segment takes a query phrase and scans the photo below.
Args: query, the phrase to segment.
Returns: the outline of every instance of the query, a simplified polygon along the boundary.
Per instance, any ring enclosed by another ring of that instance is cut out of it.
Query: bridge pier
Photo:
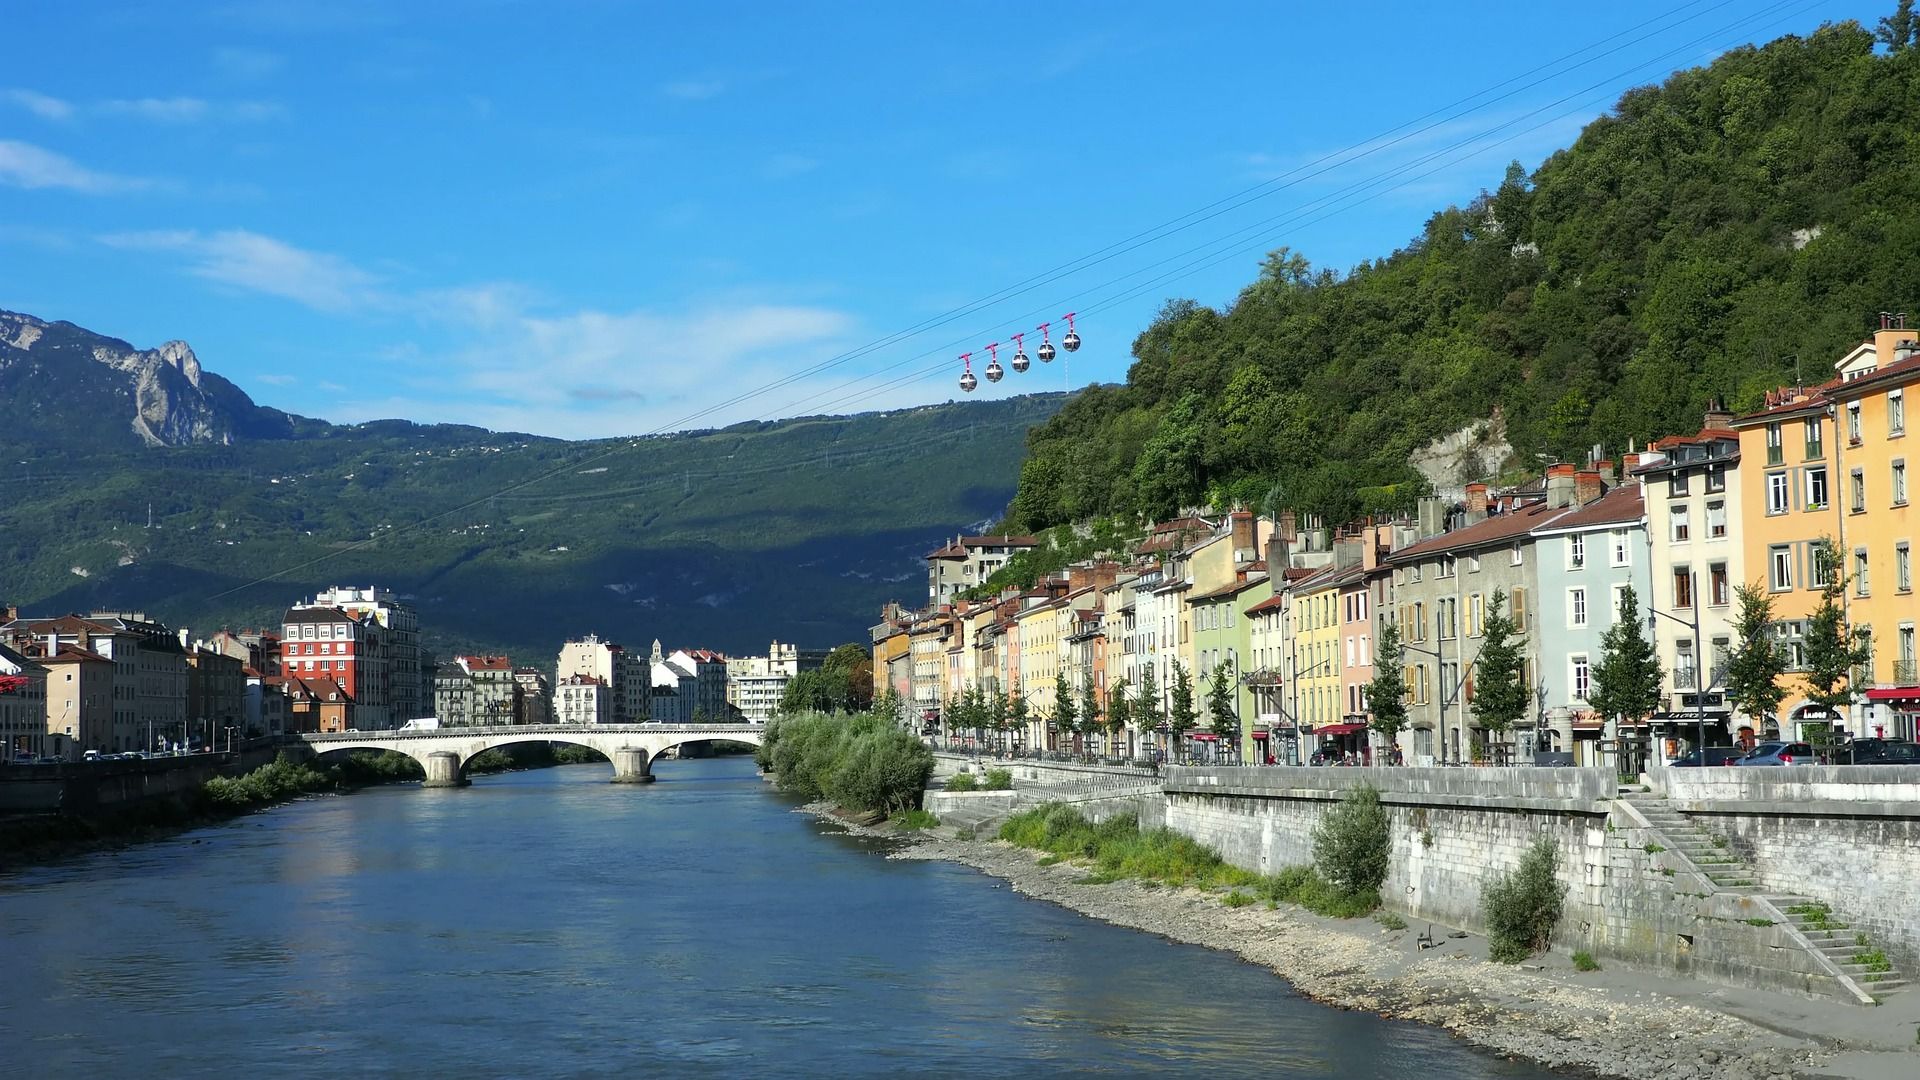
[[[621,747],[614,750],[611,756],[614,767],[613,783],[645,784],[653,782],[655,778],[650,774],[650,756],[644,748]]]
[[[437,788],[466,786],[470,781],[462,775],[460,755],[450,751],[436,751],[426,755],[422,763],[425,771],[424,787]]]

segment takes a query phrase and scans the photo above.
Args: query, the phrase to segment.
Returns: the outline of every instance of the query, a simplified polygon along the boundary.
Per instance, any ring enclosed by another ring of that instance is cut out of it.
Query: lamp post
[[[1689,569],[1687,576],[1691,615],[1688,621],[1659,610],[1652,597],[1649,598],[1649,631],[1657,630],[1656,617],[1662,617],[1691,630],[1695,661],[1693,674],[1696,722],[1696,749],[1701,753],[1701,765],[1705,764],[1705,742],[1704,697],[1707,689],[1706,682],[1700,675],[1704,653],[1700,625],[1696,574]]]

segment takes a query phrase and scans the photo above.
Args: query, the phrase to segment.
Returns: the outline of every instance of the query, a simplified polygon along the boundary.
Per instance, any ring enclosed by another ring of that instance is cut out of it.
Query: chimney
[[[1546,482],[1547,506],[1553,509],[1562,509],[1571,505],[1575,497],[1575,468],[1572,464],[1558,463],[1548,466]]]
[[[1446,506],[1443,500],[1436,496],[1424,496],[1419,499],[1417,505],[1417,519],[1419,538],[1424,539],[1439,535],[1444,532]]]
[[[1874,336],[1876,362],[1879,367],[1884,367],[1903,357],[1904,351],[1901,346],[1920,338],[1920,329],[1909,328],[1907,313],[1881,312],[1879,322],[1879,327]]]
[[[1628,453],[1623,456],[1621,467],[1621,475],[1629,475],[1641,464],[1641,455],[1637,453]]]
[[[1232,538],[1233,558],[1236,563],[1251,562],[1257,558],[1255,539],[1254,517],[1250,511],[1237,510],[1230,513],[1230,527]]]
[[[1477,482],[1466,485],[1467,520],[1470,524],[1484,520],[1488,515],[1488,485],[1482,482]]]
[[[1283,515],[1284,525],[1269,537],[1266,547],[1266,558],[1269,573],[1277,580],[1290,565],[1291,545],[1291,515]]]
[[[1601,473],[1597,470],[1581,470],[1575,474],[1575,495],[1578,505],[1585,506],[1599,499],[1606,492]]]
[[[1729,427],[1733,419],[1733,413],[1726,409],[1721,401],[1716,397],[1710,401],[1704,416],[1704,428],[1724,430]]]
[[[1600,474],[1602,482],[1610,487],[1616,485],[1619,481],[1619,475],[1616,471],[1614,462],[1609,459],[1602,459],[1595,467]]]
[[[1333,542],[1333,563],[1336,568],[1342,570],[1361,565],[1363,559],[1364,539],[1359,536],[1339,536]]]

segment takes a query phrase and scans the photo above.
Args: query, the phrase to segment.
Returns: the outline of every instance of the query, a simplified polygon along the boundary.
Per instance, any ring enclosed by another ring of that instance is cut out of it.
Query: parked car
[[[1706,747],[1704,751],[1705,758],[1703,763],[1702,751],[1697,749],[1672,762],[1672,767],[1708,767],[1731,766],[1748,752],[1743,748],[1735,746],[1720,747]]]
[[[1836,762],[1848,764],[1901,764],[1920,763],[1920,744],[1898,740],[1875,738],[1854,739],[1847,748],[1836,754]]]
[[[1735,761],[1737,766],[1782,766],[1798,764],[1818,764],[1817,759],[1810,744],[1802,742],[1767,741],[1758,744],[1753,751]]]

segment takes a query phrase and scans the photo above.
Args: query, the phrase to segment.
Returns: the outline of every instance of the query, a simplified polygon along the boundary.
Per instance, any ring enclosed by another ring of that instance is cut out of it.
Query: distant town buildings
[[[556,682],[552,695],[553,722],[564,725],[598,725],[612,722],[612,693],[603,680],[596,676],[581,673],[564,676]]]
[[[765,724],[775,716],[788,683],[802,671],[817,669],[823,665],[830,650],[803,650],[792,644],[773,640],[766,655],[729,658],[725,661],[727,680],[727,701],[736,716],[748,723]]]

